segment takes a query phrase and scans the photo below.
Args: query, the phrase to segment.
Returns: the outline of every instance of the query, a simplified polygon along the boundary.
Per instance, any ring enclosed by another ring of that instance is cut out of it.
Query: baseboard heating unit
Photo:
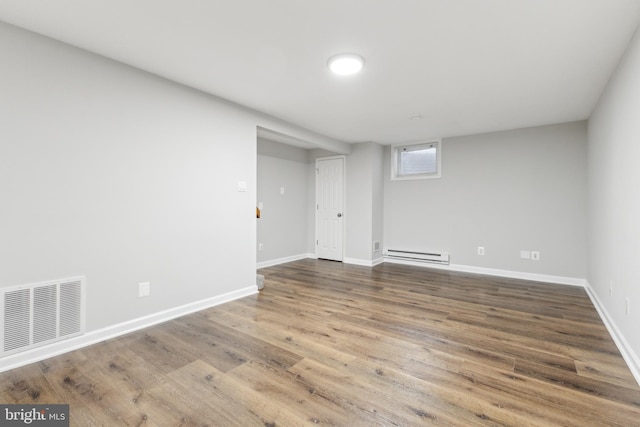
[[[409,261],[431,263],[442,264],[449,265],[449,253],[427,252],[420,252],[403,250],[389,249],[386,252],[386,257],[393,259],[404,260]]]
[[[65,279],[9,288],[0,289],[0,300],[3,310],[0,320],[0,356],[17,353],[79,335],[84,332],[84,294],[85,280],[83,276]]]

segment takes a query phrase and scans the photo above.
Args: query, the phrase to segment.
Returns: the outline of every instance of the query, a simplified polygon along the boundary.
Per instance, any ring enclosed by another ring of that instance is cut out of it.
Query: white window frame
[[[435,140],[419,142],[391,145],[391,181],[402,180],[431,179],[441,178],[442,139]],[[398,175],[400,152],[404,149],[408,148],[415,149],[422,146],[426,147],[431,146],[435,146],[436,150],[436,172],[432,173],[402,175]]]

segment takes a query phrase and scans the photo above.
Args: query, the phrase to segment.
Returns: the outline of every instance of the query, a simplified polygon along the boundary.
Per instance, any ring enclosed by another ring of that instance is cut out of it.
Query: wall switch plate
[[[280,188],[280,194],[283,195],[285,194],[285,188],[286,187],[282,186]]]
[[[531,259],[537,261],[541,260],[540,259],[540,252],[536,251],[531,251]]]
[[[521,250],[520,253],[520,258],[525,259],[531,259],[531,252],[526,250]]]
[[[247,190],[247,183],[244,181],[238,181],[238,192],[246,192]]]
[[[138,284],[138,297],[146,297],[150,296],[150,282],[143,282]]]
[[[477,247],[477,254],[481,256],[484,256],[485,254],[485,248],[481,246]]]
[[[263,251],[264,249],[264,244],[262,243],[258,243],[258,251]]]

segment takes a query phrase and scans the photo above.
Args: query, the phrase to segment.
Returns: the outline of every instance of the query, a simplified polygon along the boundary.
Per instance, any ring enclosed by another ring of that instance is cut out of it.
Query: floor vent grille
[[[2,289],[2,306],[4,310],[3,314],[0,318],[0,335],[2,346],[2,355],[12,354],[82,334],[84,330],[84,294],[85,280],[82,276],[68,279]]]

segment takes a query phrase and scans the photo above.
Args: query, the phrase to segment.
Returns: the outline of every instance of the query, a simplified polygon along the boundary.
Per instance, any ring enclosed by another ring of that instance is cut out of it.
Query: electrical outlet
[[[150,282],[143,282],[138,284],[138,297],[146,297],[150,296]]]
[[[541,260],[540,259],[540,252],[536,251],[531,251],[531,259],[537,261]]]
[[[485,248],[480,246],[478,247],[477,248],[477,254],[481,256],[484,256],[485,254]]]
[[[263,251],[264,249],[264,244],[262,243],[258,243],[258,251]]]

